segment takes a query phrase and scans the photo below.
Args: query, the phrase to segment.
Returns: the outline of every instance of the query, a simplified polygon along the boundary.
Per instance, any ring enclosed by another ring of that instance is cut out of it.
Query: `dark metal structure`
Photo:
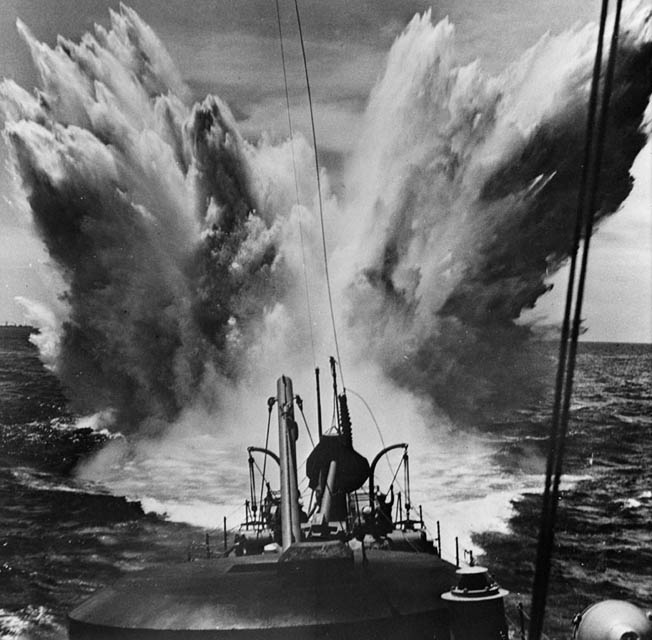
[[[483,636],[458,624],[454,640],[499,640],[496,630],[504,629],[503,590],[492,591],[490,598],[460,600],[455,590],[448,592],[455,581],[456,567],[439,556],[431,540],[428,545],[422,520],[389,520],[380,526],[368,501],[374,501],[373,478],[366,460],[351,448],[350,429],[345,433],[322,437],[315,450],[327,442],[318,461],[316,487],[317,501],[311,518],[302,515],[297,488],[296,441],[298,434],[293,409],[295,399],[290,378],[282,375],[277,384],[279,456],[265,448],[249,447],[249,457],[256,451],[279,461],[281,490],[278,501],[274,503],[275,493],[268,488],[269,503],[260,503],[255,519],[246,519],[240,533],[245,539],[221,557],[163,566],[130,575],[93,596],[69,614],[70,640],[156,640],[180,639],[243,640],[332,638],[357,640],[372,639],[451,640],[451,624],[462,606],[465,617],[475,610],[479,620],[490,611],[492,623]],[[369,493],[360,499],[355,493],[369,480]],[[469,576],[458,571],[462,592]],[[403,443],[384,449],[381,455],[394,449],[408,447]]]

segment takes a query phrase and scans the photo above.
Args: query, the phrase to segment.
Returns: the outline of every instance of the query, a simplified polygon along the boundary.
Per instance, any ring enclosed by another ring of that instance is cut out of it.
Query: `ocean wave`
[[[240,522],[239,516],[244,516],[244,500],[239,504],[224,504],[212,502],[205,500],[162,500],[146,496],[137,498],[145,513],[154,513],[170,521],[182,523],[205,529],[221,529],[223,525],[223,518],[227,516],[227,526],[233,526],[233,517],[237,512],[236,522],[238,526]]]
[[[29,605],[21,609],[15,610],[0,609],[0,640],[67,640],[67,628],[59,621],[60,619],[54,612],[43,606]]]
[[[63,478],[59,475],[41,471],[28,467],[13,467],[10,471],[13,480],[18,484],[38,491],[77,493],[91,495],[110,495],[107,489],[96,483],[86,482],[82,482],[72,478]]]

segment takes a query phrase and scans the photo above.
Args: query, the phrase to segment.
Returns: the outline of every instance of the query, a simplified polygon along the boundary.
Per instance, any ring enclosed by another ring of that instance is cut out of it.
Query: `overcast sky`
[[[393,40],[415,13],[431,8],[434,20],[448,16],[456,26],[458,48],[463,62],[479,58],[487,71],[498,72],[548,31],[556,33],[597,18],[600,4],[593,0],[445,0],[438,2],[411,0],[304,0],[300,3],[316,107],[317,132],[323,159],[338,183],[338,170],[353,139],[369,92],[382,69],[384,58]],[[154,28],[180,69],[196,100],[212,91],[227,99],[247,135],[256,138],[263,129],[278,137],[287,135],[274,0],[135,0],[129,4]],[[643,176],[626,207],[599,230],[592,248],[592,268],[585,307],[588,329],[586,339],[652,342],[652,224],[650,220],[652,171],[649,146],[637,164],[637,174]],[[27,49],[15,30],[16,18],[23,20],[38,39],[54,44],[57,34],[76,40],[96,22],[108,25],[108,8],[118,9],[120,3],[103,0],[3,0],[0,16],[0,72],[30,90],[37,82]],[[17,295],[48,301],[53,286],[42,264],[47,258],[29,230],[26,220],[7,205],[8,178],[5,170],[0,175],[0,223],[3,229],[0,244],[0,321],[22,322],[22,312],[12,299]],[[292,34],[295,30],[292,0],[280,0],[288,42],[290,86],[293,102],[305,101],[300,51]],[[548,315],[549,322],[558,319],[564,277],[561,273],[556,292],[540,302],[533,316]],[[305,130],[307,122],[298,120],[297,125]],[[0,149],[4,166],[7,151]]]

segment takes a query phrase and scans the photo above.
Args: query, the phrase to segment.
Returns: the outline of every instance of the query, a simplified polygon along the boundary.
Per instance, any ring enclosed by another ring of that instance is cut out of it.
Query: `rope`
[[[268,401],[268,418],[266,432],[265,446],[265,450],[268,450],[269,438],[270,432],[271,416],[274,403],[270,401],[273,399],[271,397]],[[261,486],[260,503],[262,506],[263,502],[264,493],[266,482],[266,472],[267,460],[268,456],[266,453],[264,456],[262,476]]]
[[[358,393],[352,389],[348,388],[346,393],[351,393],[359,399],[364,405],[369,413],[374,424],[377,430],[383,449],[385,449],[386,445],[380,427],[370,406],[362,396]],[[385,456],[388,465],[391,473],[394,473],[394,469],[388,456]]]
[[[304,413],[302,408],[303,407],[298,405],[300,413],[303,419],[304,424],[309,438],[312,446],[314,449],[315,444],[308,424]]]
[[[366,401],[360,394],[353,390],[347,387],[347,393],[351,393],[363,402],[364,405],[367,409],[378,432],[379,436],[383,449],[386,448],[385,442],[383,437],[382,432],[372,410],[369,405]]]
[[[290,140],[296,200],[297,207],[300,207],[300,201],[297,172],[291,111],[288,86],[287,73],[285,54],[279,4],[279,0],[275,0],[278,29],[285,91],[286,107],[288,119],[288,125]],[[310,335],[312,356],[313,360],[313,367],[316,367],[316,358],[315,345],[309,288],[306,264],[303,227],[301,220],[301,215],[299,211],[298,220],[305,292]]]
[[[263,472],[263,471],[257,462],[256,463],[255,459],[253,463],[255,467],[261,474],[262,476]]]
[[[342,371],[341,359],[336,327],[330,280],[326,242],[321,185],[319,161],[312,98],[308,70],[307,61],[298,1],[299,0],[295,0],[295,9],[300,39],[308,98],[314,151],[315,166],[320,220],[322,245],[325,276],[328,296],[330,315],[338,366],[343,388],[345,388],[344,379]]]
[[[571,264],[562,331],[550,439],[550,448],[548,457],[531,608],[531,616],[528,636],[530,640],[541,639],[554,542],[554,529],[571,399],[585,285],[591,234],[593,229],[599,179],[606,132],[607,117],[615,67],[622,0],[618,0],[597,127],[597,137],[594,151],[593,146],[606,18],[609,0],[603,0],[588,111],[583,170],[580,185],[571,259]],[[582,221],[584,221],[584,243],[574,313],[572,312],[577,258],[582,231]],[[571,314],[574,322],[571,328]]]
[[[389,487],[393,486],[396,480],[398,473],[400,470],[404,460],[404,458],[402,458],[401,462],[398,466],[395,472],[391,482]]]

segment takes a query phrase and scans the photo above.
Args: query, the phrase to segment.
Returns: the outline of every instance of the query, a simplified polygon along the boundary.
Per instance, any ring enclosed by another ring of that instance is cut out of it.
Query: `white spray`
[[[214,95],[191,107],[185,85],[153,32],[131,9],[112,14],[110,31],[98,26],[78,44],[61,38],[54,50],[38,42],[19,24],[42,80],[34,96],[7,80],[0,89],[8,137],[37,231],[65,283],[65,303],[48,324],[59,330],[48,355],[78,413],[113,416],[115,430],[140,434],[132,449],[117,439],[81,472],[176,518],[217,525],[216,506],[237,499],[245,476],[232,449],[263,438],[266,400],[281,372],[291,375],[300,394],[310,395],[313,364],[303,285],[304,259],[313,296],[313,339],[323,362],[332,350],[326,310],[314,178],[306,168],[298,173],[301,206],[296,206],[290,143],[245,142],[227,106]],[[480,464],[499,476],[489,457],[491,449],[468,437],[456,446],[453,424],[445,414],[490,418],[492,413],[528,398],[541,387],[540,372],[527,358],[530,330],[514,321],[546,291],[544,277],[567,257],[581,143],[580,134],[595,37],[593,26],[543,39],[500,77],[488,77],[477,63],[462,67],[456,62],[453,27],[446,20],[433,27],[428,14],[415,17],[389,53],[385,74],[373,92],[347,174],[348,202],[337,202],[323,176],[334,283],[348,384],[373,406],[388,439],[415,437],[422,451],[455,451],[456,470]],[[652,47],[644,9],[629,14],[614,101],[616,153],[606,154],[612,187],[601,196],[601,217],[616,210],[630,189],[628,169],[646,137],[638,131],[650,90],[639,70]],[[373,423],[352,397],[358,447],[370,456],[379,447]],[[424,480],[456,472],[432,454],[419,456],[417,474]],[[486,492],[458,479],[447,486],[475,504],[485,504]],[[311,167],[311,148],[299,135],[294,141],[298,167]],[[297,219],[305,228],[305,254],[300,251]],[[511,478],[501,485],[509,495],[521,485]]]

